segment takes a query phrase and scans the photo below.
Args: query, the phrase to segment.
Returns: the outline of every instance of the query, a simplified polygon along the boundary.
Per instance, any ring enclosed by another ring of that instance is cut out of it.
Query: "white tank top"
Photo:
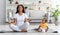
[[[14,15],[14,17],[17,21],[16,25],[18,26],[22,26],[24,23],[25,18],[29,19],[28,18],[28,16],[27,15],[23,13],[21,16],[17,13],[17,14]]]

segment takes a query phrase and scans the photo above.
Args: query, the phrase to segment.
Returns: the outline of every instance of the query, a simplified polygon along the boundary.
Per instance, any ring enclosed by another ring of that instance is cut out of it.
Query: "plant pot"
[[[11,5],[13,1],[13,0],[9,0],[10,2]]]
[[[10,1],[10,4],[12,4],[12,1]]]
[[[29,8],[27,7],[26,5],[25,9]]]
[[[58,22],[53,16],[52,19],[52,23],[53,23],[57,26],[58,26]]]
[[[41,3],[41,1],[38,2]]]
[[[58,25],[58,23],[56,19],[55,22],[54,22],[57,27]]]

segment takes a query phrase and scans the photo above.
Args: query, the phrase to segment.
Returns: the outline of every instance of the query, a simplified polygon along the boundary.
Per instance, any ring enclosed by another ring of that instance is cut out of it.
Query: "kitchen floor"
[[[14,34],[14,35],[59,35],[60,32],[60,24],[58,24],[58,26],[56,26],[54,24],[48,24],[50,30],[51,29],[52,32],[47,32],[48,33],[32,32],[32,30],[31,29],[35,29],[35,28],[38,28],[39,25],[39,23],[31,23],[28,29],[31,30],[31,32],[24,33],[25,32],[17,33],[15,32],[15,33],[12,33],[11,32],[9,33],[7,32],[7,33],[0,33],[1,35],[8,35],[9,34],[9,35],[13,35]],[[9,25],[6,24],[6,25],[0,25],[0,31],[13,31],[9,28]],[[53,31],[58,31],[58,33],[52,33]],[[52,30],[54,30],[52,31]]]

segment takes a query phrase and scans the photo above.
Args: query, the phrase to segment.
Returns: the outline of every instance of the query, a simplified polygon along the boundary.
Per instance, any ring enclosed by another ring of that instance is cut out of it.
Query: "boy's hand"
[[[47,28],[45,32],[49,31],[48,30],[48,25]]]

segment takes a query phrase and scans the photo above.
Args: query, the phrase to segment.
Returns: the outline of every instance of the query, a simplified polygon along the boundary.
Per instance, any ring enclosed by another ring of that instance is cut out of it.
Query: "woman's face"
[[[21,12],[22,12],[23,8],[22,6],[19,6],[18,11]]]

